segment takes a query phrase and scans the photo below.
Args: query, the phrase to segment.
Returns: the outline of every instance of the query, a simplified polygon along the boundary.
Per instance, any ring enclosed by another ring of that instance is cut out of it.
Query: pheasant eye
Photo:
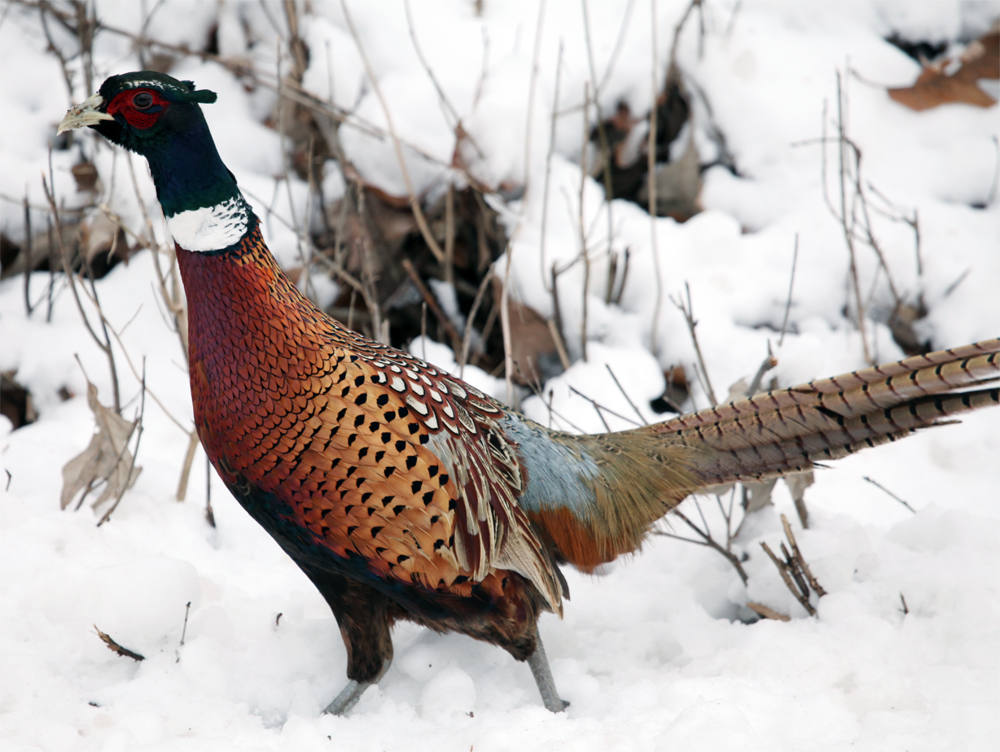
[[[153,103],[153,98],[151,94],[147,92],[137,92],[132,99],[132,105],[137,109],[148,109]]]

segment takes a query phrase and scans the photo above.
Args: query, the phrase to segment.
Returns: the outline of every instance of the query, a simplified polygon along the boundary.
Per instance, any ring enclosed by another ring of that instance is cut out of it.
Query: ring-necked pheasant
[[[90,99],[69,111],[58,131],[89,126],[113,142],[146,157],[176,250],[189,306],[190,379],[196,424],[206,452],[230,491],[316,585],[337,619],[347,650],[349,684],[326,710],[343,714],[387,669],[392,657],[390,630],[395,620],[408,619],[440,632],[455,631],[498,645],[531,666],[547,709],[562,710],[536,628],[541,611],[560,612],[568,590],[557,566],[567,562],[586,572],[638,548],[652,525],[690,494],[710,485],[782,475],[906,435],[954,414],[998,402],[998,388],[973,388],[1000,377],[999,339],[767,393],[637,430],[582,437],[547,430],[419,359],[359,336],[319,311],[284,275],[264,244],[258,222],[217,152],[199,105],[216,101],[215,94],[160,73],[138,72],[110,77]]]

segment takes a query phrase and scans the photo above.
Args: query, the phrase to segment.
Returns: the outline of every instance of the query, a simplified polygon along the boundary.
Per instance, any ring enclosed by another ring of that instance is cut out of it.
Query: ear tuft
[[[200,90],[196,91],[191,91],[186,98],[189,101],[204,104],[210,104],[216,102],[217,98],[217,94],[209,90]]]

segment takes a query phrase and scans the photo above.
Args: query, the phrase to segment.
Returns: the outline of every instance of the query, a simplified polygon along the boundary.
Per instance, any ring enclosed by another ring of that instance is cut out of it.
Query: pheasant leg
[[[382,669],[374,680],[369,682],[360,682],[353,680],[349,680],[345,687],[329,705],[324,709],[324,713],[336,715],[344,715],[355,705],[366,690],[375,684],[384,676],[391,664],[391,659],[385,661]]]
[[[534,653],[528,658],[528,662],[546,708],[554,713],[562,712],[570,704],[560,698],[555,685],[540,636],[537,641],[537,647]]]

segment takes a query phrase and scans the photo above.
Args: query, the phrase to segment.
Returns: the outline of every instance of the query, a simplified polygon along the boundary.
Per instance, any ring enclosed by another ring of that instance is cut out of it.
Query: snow
[[[567,713],[544,711],[529,670],[496,647],[402,623],[394,629],[394,666],[345,719],[320,714],[343,685],[346,659],[335,621],[316,590],[195,457],[186,502],[173,499],[188,442],[191,408],[181,344],[160,310],[151,255],[141,252],[96,284],[101,304],[122,342],[115,349],[126,418],[139,411],[139,373],[145,364],[147,395],[137,483],[101,528],[91,510],[59,510],[62,466],[85,447],[93,430],[83,371],[111,399],[108,364],[86,332],[69,290],[57,279],[50,321],[45,321],[47,273],[30,278],[35,314],[26,317],[21,277],[0,284],[0,365],[31,390],[41,418],[15,432],[0,418],[0,650],[0,737],[11,750],[443,750],[988,749],[1000,739],[1000,411],[990,411],[836,463],[805,492],[812,526],[802,531],[784,485],[775,488],[775,506],[751,516],[733,545],[746,559],[747,585],[717,552],[660,535],[597,577],[566,571],[572,595],[563,620],[546,614],[539,625]],[[977,37],[996,16],[996,3],[786,3],[706,3],[703,41],[696,10],[677,45],[678,63],[697,88],[694,139],[709,161],[708,108],[740,170],[739,178],[719,165],[704,172],[703,212],[682,225],[618,200],[608,207],[599,184],[581,176],[584,89],[591,72],[580,2],[548,0],[541,20],[535,3],[412,3],[415,37],[450,106],[443,104],[416,51],[402,4],[350,2],[348,10],[403,147],[413,188],[431,198],[464,175],[450,166],[457,147],[472,177],[495,189],[511,236],[509,275],[514,295],[546,316],[553,314],[544,270],[576,260],[584,243],[592,260],[588,291],[580,262],[559,275],[561,309],[572,367],[519,407],[544,425],[604,431],[595,409],[570,386],[631,420],[636,414],[609,377],[607,363],[646,420],[656,420],[648,401],[663,392],[663,368],[694,363],[696,355],[676,300],[690,287],[702,353],[716,393],[755,373],[770,343],[780,363],[772,374],[782,386],[863,366],[861,337],[844,317],[849,261],[841,228],[824,202],[821,134],[835,132],[838,70],[846,93],[848,133],[863,153],[863,175],[887,199],[878,206],[890,215],[919,216],[923,274],[917,275],[913,230],[875,211],[871,222],[896,286],[912,300],[920,290],[929,313],[918,330],[937,347],[956,346],[1000,333],[1000,206],[996,193],[998,110],[952,105],[916,114],[889,100],[883,88],[912,82],[919,66],[882,38],[957,42]],[[11,3],[0,18],[0,77],[6,114],[0,127],[0,231],[19,243],[27,194],[35,231],[47,221],[40,175],[49,173],[49,145],[66,107],[88,96],[77,60],[70,94],[35,13]],[[267,241],[283,265],[299,263],[297,225],[310,217],[307,185],[285,180],[280,136],[265,125],[275,97],[211,63],[187,56],[171,72],[219,93],[219,103],[203,107],[222,154],[263,223]],[[339,4],[312,3],[299,28],[312,52],[305,87],[352,113],[342,144],[364,178],[393,196],[406,192],[391,138],[371,133],[389,122]],[[200,48],[217,18],[219,49],[273,76],[285,22],[281,3],[163,1],[146,29],[155,39]],[[623,101],[640,118],[653,100],[650,4],[589,2],[590,46],[605,115]],[[132,156],[141,206],[125,154],[86,136],[79,147],[51,153],[54,189],[67,209],[85,204],[68,169],[86,153],[98,166],[105,200],[131,228],[165,231],[144,164]],[[780,513],[792,520],[799,545],[826,591],[812,619],[790,595],[759,545],[781,541]],[[857,266],[870,307],[869,342],[880,361],[902,357],[884,322],[893,300],[873,252],[861,245]],[[104,31],[94,41],[95,79],[140,68],[128,38]],[[657,87],[685,3],[657,2]],[[144,4],[98,0],[97,13],[107,24],[138,33]],[[604,302],[610,251],[630,259],[620,306]],[[409,350],[457,372],[450,348],[418,339]],[[789,330],[777,348],[796,237],[799,249]],[[504,380],[467,367],[463,377],[501,399],[508,393]],[[94,625],[147,658],[139,664],[108,651]],[[750,620],[747,599],[790,615],[792,621]],[[836,148],[826,148],[827,190],[838,201]],[[715,535],[725,534],[714,497],[700,503]],[[909,502],[915,514],[863,479],[868,476]],[[327,198],[343,192],[342,175],[328,172]],[[217,528],[202,516],[209,483]],[[456,145],[453,107],[470,139]],[[692,408],[708,405],[704,388],[694,383]],[[548,156],[552,109],[562,112]],[[585,299],[588,361],[581,356]],[[630,423],[604,412],[613,430]]]

